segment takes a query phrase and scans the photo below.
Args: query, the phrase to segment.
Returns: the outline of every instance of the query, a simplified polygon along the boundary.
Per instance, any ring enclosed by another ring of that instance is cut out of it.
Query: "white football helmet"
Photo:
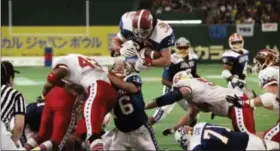
[[[243,37],[239,34],[237,33],[233,33],[229,38],[228,43],[229,41],[229,47],[233,50],[237,52],[243,51],[242,50],[244,46],[244,41]]]
[[[181,56],[182,58],[186,58],[184,57],[188,56],[189,50],[191,46],[190,41],[184,37],[181,37],[177,39],[175,43],[175,52]]]
[[[111,70],[113,73],[119,77],[123,78],[127,76],[133,72],[134,72],[134,68],[127,62],[126,62],[124,57],[120,56],[118,57],[116,57],[114,61],[114,63]]]
[[[185,151],[187,148],[187,147],[190,143],[190,137],[191,139],[193,129],[191,127],[187,126],[183,126],[179,128],[178,128],[174,134],[175,139],[179,146],[183,148]]]
[[[192,79],[193,77],[190,71],[188,70],[184,70],[186,71],[181,71],[175,74],[173,78],[173,83],[177,83],[179,81],[183,79],[184,80]]]

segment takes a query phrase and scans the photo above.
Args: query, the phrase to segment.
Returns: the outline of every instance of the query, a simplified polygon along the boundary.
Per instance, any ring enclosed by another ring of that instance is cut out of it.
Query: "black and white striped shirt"
[[[1,86],[1,121],[6,124],[9,124],[12,118],[17,114],[22,114],[24,115],[26,111],[25,106],[25,101],[21,93],[9,86],[4,84],[4,85]]]

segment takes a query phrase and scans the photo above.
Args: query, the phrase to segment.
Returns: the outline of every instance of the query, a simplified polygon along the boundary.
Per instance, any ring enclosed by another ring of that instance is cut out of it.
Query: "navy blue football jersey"
[[[39,129],[40,125],[41,117],[45,103],[39,103],[33,102],[35,103],[30,103],[26,108],[25,120],[25,124],[28,124],[31,130],[36,132],[40,130]]]
[[[146,114],[144,110],[145,110],[145,105],[141,89],[142,85],[142,81],[140,77],[136,74],[132,74],[123,79],[127,82],[130,82],[136,85],[139,89],[140,90],[136,93],[128,93],[121,90],[117,90],[118,94],[118,99],[113,111],[114,117],[114,121],[117,129],[118,129],[123,132],[129,132],[137,129],[143,125],[146,124],[148,119]]]
[[[196,54],[194,53],[189,53],[188,60],[185,60],[181,58],[178,54],[174,53],[171,57],[171,65],[169,67],[165,67],[162,76],[162,78],[166,80],[171,81],[173,80],[174,75],[180,71],[189,70],[192,74],[194,77],[198,77],[197,72],[197,62],[198,58]]]
[[[244,49],[242,54],[240,53],[238,53],[232,50],[225,51],[222,58],[224,64],[228,64],[233,66],[232,67],[231,71],[230,71],[232,75],[236,75],[240,78],[238,79],[244,80],[246,77],[247,72],[247,68],[249,57],[248,58],[249,53],[250,52]]]
[[[247,147],[249,139],[249,135],[245,133],[237,132],[231,130],[226,128],[214,125],[212,125],[208,123],[199,123],[194,126],[193,130],[193,134],[191,138],[190,139],[190,143],[188,147],[187,148],[188,150],[199,151],[205,151],[222,150],[226,151],[227,150],[232,150],[245,151]]]

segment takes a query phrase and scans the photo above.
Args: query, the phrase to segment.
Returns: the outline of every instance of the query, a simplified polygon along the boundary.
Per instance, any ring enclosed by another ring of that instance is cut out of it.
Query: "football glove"
[[[241,98],[236,95],[232,96],[231,95],[227,95],[226,97],[226,101],[233,104],[235,107],[242,108],[244,106],[244,102]]]
[[[239,78],[234,76],[231,81],[232,86],[233,88],[238,87],[241,89],[243,89],[246,84],[245,81],[238,79]]]
[[[134,42],[131,40],[128,41],[122,44],[122,45],[120,49],[120,53],[122,56],[129,57],[136,56],[138,51],[140,48],[139,44],[135,42]]]
[[[134,67],[137,72],[141,72],[139,71],[144,70],[148,68],[148,66],[145,66],[145,60],[141,59],[143,58],[138,58],[134,66]]]
[[[174,132],[174,129],[170,128],[165,128],[167,129],[164,129],[162,133],[164,136],[168,136],[169,135],[174,134],[175,130]]]

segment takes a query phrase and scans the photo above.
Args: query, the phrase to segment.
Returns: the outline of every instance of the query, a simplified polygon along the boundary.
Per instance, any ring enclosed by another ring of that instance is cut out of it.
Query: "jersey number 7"
[[[212,130],[205,130],[204,133],[203,138],[206,139],[210,139],[211,136],[214,136],[215,137],[225,144],[229,143],[228,142],[228,138]]]

